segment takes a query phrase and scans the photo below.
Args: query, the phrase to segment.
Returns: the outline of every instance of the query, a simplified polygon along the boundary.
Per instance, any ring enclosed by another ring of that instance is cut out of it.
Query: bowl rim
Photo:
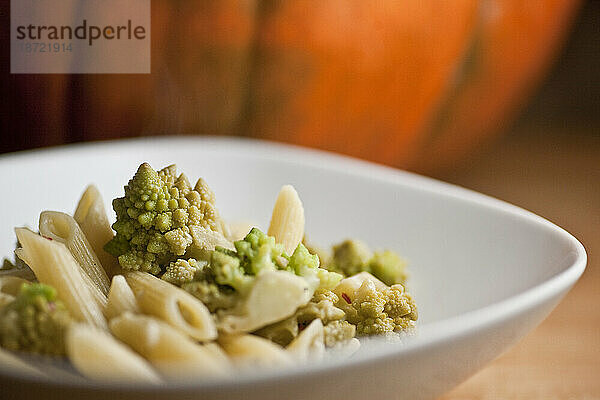
[[[487,195],[462,187],[391,167],[326,151],[306,148],[299,146],[249,138],[210,136],[151,136],[113,140],[88,142],[22,151],[0,155],[0,166],[17,161],[27,161],[32,157],[53,157],[60,155],[64,157],[74,153],[104,151],[113,147],[135,147],[139,152],[139,146],[153,146],[167,143],[172,146],[202,145],[206,151],[245,152],[252,150],[253,157],[298,165],[317,165],[330,171],[403,186],[437,195],[442,194],[472,204],[490,208],[552,232],[570,247],[571,264],[558,273],[532,287],[499,301],[458,315],[427,323],[427,329],[419,334],[418,339],[408,341],[400,346],[376,346],[367,355],[353,359],[324,361],[316,365],[293,367],[281,370],[267,369],[253,373],[237,376],[235,382],[228,378],[192,383],[174,383],[153,387],[137,384],[123,384],[94,382],[78,378],[59,382],[51,378],[42,378],[0,368],[0,377],[16,379],[25,383],[40,383],[77,389],[116,390],[124,392],[169,392],[197,390],[214,390],[260,384],[268,384],[292,378],[304,378],[333,371],[343,365],[344,369],[362,367],[366,364],[410,354],[466,336],[476,330],[480,330],[505,320],[511,316],[535,307],[567,292],[583,273],[587,262],[587,256],[584,246],[570,233],[546,219],[520,207]]]

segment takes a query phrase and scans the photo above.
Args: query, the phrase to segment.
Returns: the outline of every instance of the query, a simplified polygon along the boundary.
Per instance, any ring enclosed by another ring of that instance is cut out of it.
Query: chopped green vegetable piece
[[[389,286],[396,284],[405,284],[407,277],[405,269],[406,262],[394,252],[387,250],[382,252],[375,252],[373,256],[369,261],[368,265],[372,274]]]
[[[232,289],[227,287],[217,285],[217,284],[205,281],[192,281],[194,282],[183,283],[182,288],[197,298],[205,304],[211,313],[215,313],[217,310],[228,309],[234,307],[239,299],[239,295]]]
[[[402,284],[406,282],[407,276],[405,269],[405,261],[394,252],[388,250],[372,253],[368,246],[362,242],[355,240],[347,240],[333,247],[333,256],[330,265],[326,266],[327,269],[343,273],[347,278],[361,272],[369,272],[387,285]]]
[[[38,283],[23,284],[17,297],[0,310],[0,345],[10,350],[23,351],[51,355],[61,355],[65,354],[64,336],[67,328],[71,321],[70,315],[61,301],[56,299],[56,291],[53,287]]]

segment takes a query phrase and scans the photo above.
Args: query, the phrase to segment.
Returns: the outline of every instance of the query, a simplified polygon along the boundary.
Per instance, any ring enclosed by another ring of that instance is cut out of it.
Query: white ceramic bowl
[[[409,285],[419,306],[418,334],[401,344],[371,342],[350,360],[330,360],[316,365],[231,377],[227,380],[158,388],[104,386],[65,377],[59,381],[33,380],[5,370],[0,372],[0,387],[24,398],[52,394],[88,400],[124,396],[137,399],[304,399],[426,399],[436,397],[461,382],[512,345],[544,319],[581,275],[587,262],[584,248],[573,236],[545,219],[511,205],[464,189],[397,170],[321,152],[256,141],[208,138],[150,138],[134,140],[72,146],[0,156],[0,179],[4,188],[0,211],[0,254],[10,254],[14,241],[12,226],[36,225],[40,210],[51,209],[72,212],[84,187],[91,182],[98,184],[108,207],[140,163],[148,160],[156,169],[176,161],[180,170],[192,178],[204,177],[216,193],[220,212],[230,220],[252,220],[265,227],[279,187],[289,182],[296,187],[305,205],[308,234],[312,242],[327,245],[348,237],[362,238],[374,247],[395,249],[408,259],[411,275]]]

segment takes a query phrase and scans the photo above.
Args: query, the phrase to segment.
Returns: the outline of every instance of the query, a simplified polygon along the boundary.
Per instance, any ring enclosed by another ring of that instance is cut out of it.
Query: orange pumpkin
[[[316,147],[412,169],[428,170],[454,161],[490,134],[523,99],[539,78],[564,34],[577,2],[565,0],[459,0],[449,1],[255,0],[214,0],[206,2],[152,1],[152,73],[148,75],[105,75],[9,76],[11,101],[26,105],[23,117],[13,118],[8,127],[16,131],[44,132],[45,138],[32,144],[41,144],[153,134],[204,134],[253,136]],[[34,90],[39,94],[36,100],[26,94]],[[39,122],[30,124],[34,114]]]
[[[462,73],[447,95],[446,101],[439,111],[430,129],[420,136],[420,147],[407,162],[412,168],[423,171],[431,171],[457,161],[501,131],[516,113],[544,75],[563,38],[563,34],[573,17],[578,2],[565,0],[526,1],[516,0],[488,0],[480,13],[480,21],[470,53],[465,59]]]

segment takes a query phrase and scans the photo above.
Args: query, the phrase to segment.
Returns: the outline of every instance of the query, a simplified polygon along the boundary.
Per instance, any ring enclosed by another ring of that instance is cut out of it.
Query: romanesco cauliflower
[[[237,255],[240,260],[240,266],[244,269],[247,274],[255,275],[262,270],[267,270],[284,269],[289,257],[285,254],[283,246],[275,242],[275,238],[267,235],[258,229],[254,227],[246,236],[243,240],[239,240],[233,243],[237,251]]]
[[[71,321],[70,315],[61,301],[57,300],[56,290],[48,285],[34,283],[30,284],[23,284],[17,297],[0,310],[0,345],[10,350],[18,350],[51,355],[61,355],[65,354],[64,336],[67,328]]]
[[[195,274],[200,271],[206,264],[206,262],[199,262],[194,259],[179,259],[171,263],[166,268],[166,272],[160,277],[164,280],[175,285],[180,286],[185,283],[193,281]]]
[[[405,261],[394,252],[388,250],[372,252],[363,242],[356,240],[347,240],[333,247],[333,256],[331,262],[326,268],[330,270],[340,272],[346,276],[351,276],[361,272],[369,272],[379,279],[387,285],[400,284],[404,284],[407,278],[405,270]]]
[[[414,326],[414,322],[417,318],[417,312],[415,303],[409,295],[404,292],[404,287],[398,284],[384,290],[378,290],[372,281],[366,280],[357,291],[354,299],[349,305],[346,299],[337,303],[346,313],[346,319],[356,326],[358,335],[370,335],[404,331]]]
[[[176,166],[172,165],[157,172],[148,163],[143,163],[126,186],[124,197],[113,200],[113,206],[118,220],[112,225],[117,235],[105,245],[105,250],[119,259],[120,266],[126,270],[139,270],[158,275],[168,263],[184,255],[193,242],[189,227],[200,226],[222,233],[223,225],[215,206],[214,195],[201,178],[193,189],[184,174],[176,176]]]
[[[288,269],[296,274],[305,278],[314,280],[318,286],[317,287],[322,290],[331,290],[342,280],[343,276],[339,273],[327,270],[319,267],[319,259],[317,255],[311,254],[305,246],[301,242],[295,250],[291,257],[289,258]]]

